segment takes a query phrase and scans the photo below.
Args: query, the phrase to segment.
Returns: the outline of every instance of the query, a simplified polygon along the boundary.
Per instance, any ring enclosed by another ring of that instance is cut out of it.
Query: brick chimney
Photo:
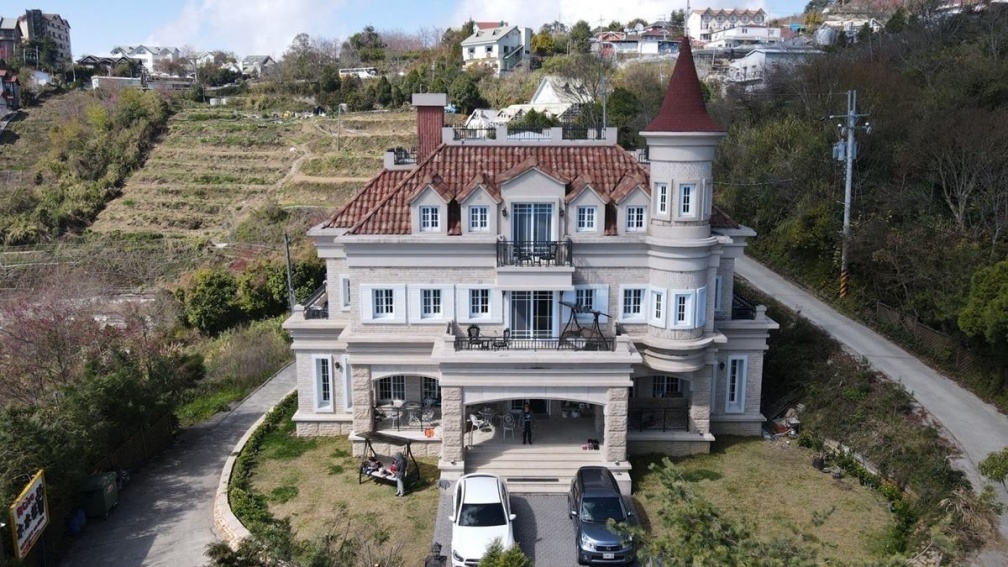
[[[418,153],[417,162],[429,157],[442,142],[442,129],[444,125],[444,109],[447,104],[447,95],[443,93],[413,93],[412,98],[412,103],[417,112]]]

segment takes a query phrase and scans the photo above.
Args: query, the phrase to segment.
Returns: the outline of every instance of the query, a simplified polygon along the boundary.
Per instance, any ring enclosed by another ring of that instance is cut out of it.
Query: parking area
[[[516,540],[524,552],[536,566],[547,567],[565,567],[577,565],[574,543],[575,536],[573,523],[567,515],[567,494],[511,494],[512,508],[517,517],[514,523],[514,534]],[[451,513],[451,490],[442,490],[435,529],[435,541],[442,545],[442,555],[449,558],[445,565],[450,565],[451,526],[448,518]]]

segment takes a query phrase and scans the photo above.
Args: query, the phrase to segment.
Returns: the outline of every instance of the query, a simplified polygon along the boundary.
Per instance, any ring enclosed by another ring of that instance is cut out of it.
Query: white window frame
[[[351,366],[348,356],[344,354],[338,359],[341,370],[343,382],[343,402],[344,410],[349,411],[353,409],[353,375]]]
[[[642,206],[628,206],[626,209],[626,225],[625,230],[628,232],[643,232],[646,228],[646,207]],[[632,221],[636,221],[632,225]]]
[[[619,291],[619,298],[620,304],[619,319],[622,322],[637,323],[642,323],[646,321],[647,308],[647,294],[648,286],[640,285],[621,285]],[[637,313],[627,313],[628,301],[628,292],[638,292],[639,298],[637,302]]]
[[[394,318],[395,312],[395,300],[393,288],[377,288],[372,290],[372,317],[376,319],[390,319]]]
[[[314,389],[314,407],[316,412],[321,412],[330,413],[334,411],[333,367],[331,355],[312,355],[312,366]]]
[[[489,231],[489,207],[484,205],[477,206],[469,206],[469,232],[485,232]]]
[[[454,317],[455,292],[454,286],[438,284],[409,284],[407,288],[408,320],[412,324],[438,324],[447,322]],[[440,312],[429,312],[425,310],[428,306],[424,299],[425,292],[429,292],[433,295],[440,295]]]
[[[657,182],[655,185],[655,202],[656,214],[662,216],[667,216],[669,212],[668,204],[669,200],[668,189],[668,184]]]
[[[660,328],[666,328],[667,312],[667,307],[666,300],[667,292],[664,288],[649,287],[647,305],[648,312],[647,316],[649,325]]]
[[[490,288],[471,288],[469,291],[469,306],[468,313],[470,319],[489,319],[491,314],[491,292]]]
[[[679,184],[678,212],[678,216],[682,218],[695,218],[697,209],[697,184],[693,182],[688,183],[683,183]]]
[[[576,232],[597,232],[597,206],[587,205],[577,206],[576,213]]]
[[[351,285],[349,274],[340,274],[339,278],[340,286],[340,307],[342,311],[349,311],[351,308]]]
[[[378,403],[390,403],[399,400],[405,400],[406,393],[405,382],[405,375],[394,375],[386,376],[376,379],[375,384],[375,398]],[[382,395],[388,393],[388,398]],[[387,392],[382,391],[387,389]]]
[[[419,207],[419,214],[420,218],[419,223],[419,228],[421,232],[438,232],[441,230],[440,215],[440,206],[433,206],[423,205]]]
[[[673,328],[694,328],[695,322],[695,290],[673,290],[669,308],[670,314],[670,326]]]
[[[705,216],[709,218],[712,214],[713,192],[713,180],[709,178],[705,178],[703,181],[703,185],[704,189],[702,194],[702,198]]]
[[[670,375],[652,375],[652,398],[673,397],[668,395],[673,393],[682,394],[682,381],[679,377]],[[661,383],[661,388],[658,387]]]
[[[441,288],[420,288],[420,319],[426,319],[443,318],[444,307],[444,299]]]
[[[406,286],[401,284],[365,284],[360,286],[360,314],[362,323],[381,324],[400,324],[406,322]],[[375,290],[392,290],[393,304],[393,310],[391,314],[378,314],[375,309]]]
[[[456,301],[457,305],[455,311],[459,323],[476,323],[480,324],[491,323],[502,323],[503,303],[503,296],[501,291],[490,286],[480,285],[461,285],[456,287]],[[489,297],[489,313],[474,316],[471,303],[473,290],[487,290]]]
[[[726,364],[725,379],[726,384],[725,391],[725,413],[732,413],[739,414],[745,412],[745,406],[748,358],[745,356],[730,356],[727,360]]]

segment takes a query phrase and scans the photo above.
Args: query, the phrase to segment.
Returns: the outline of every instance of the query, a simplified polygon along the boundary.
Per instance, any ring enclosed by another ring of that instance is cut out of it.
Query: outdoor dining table
[[[402,408],[407,411],[407,422],[410,424],[419,423],[419,411],[422,406],[419,402],[411,401],[403,404]]]
[[[394,424],[398,431],[400,427],[401,410],[393,405],[386,405],[377,405],[377,411],[381,413],[383,418]]]
[[[479,412],[487,424],[493,424],[496,414],[496,410],[488,407],[484,407]]]

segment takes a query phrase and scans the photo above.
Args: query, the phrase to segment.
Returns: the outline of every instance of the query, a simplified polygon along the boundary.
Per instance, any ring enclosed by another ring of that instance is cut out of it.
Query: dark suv
[[[633,511],[628,509],[613,475],[605,466],[584,466],[579,469],[574,477],[568,497],[569,516],[575,521],[577,560],[580,565],[599,563],[604,564],[620,564],[634,562],[635,550],[633,541],[622,541],[620,536],[610,531],[607,526],[607,522],[610,518],[618,522],[631,523],[635,517]]]

